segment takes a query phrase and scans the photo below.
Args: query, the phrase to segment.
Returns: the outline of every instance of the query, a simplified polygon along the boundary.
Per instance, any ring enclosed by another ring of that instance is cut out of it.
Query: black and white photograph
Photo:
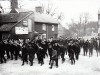
[[[100,75],[100,0],[0,0],[0,75]]]

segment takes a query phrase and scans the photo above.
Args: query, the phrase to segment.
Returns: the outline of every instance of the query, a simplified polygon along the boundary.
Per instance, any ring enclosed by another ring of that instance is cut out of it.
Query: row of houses
[[[48,38],[52,37],[57,38],[58,34],[58,23],[55,19],[54,20],[52,16],[45,14],[41,13],[41,9],[43,8],[39,7],[36,7],[36,11],[31,11],[23,9],[18,9],[18,4],[17,2],[16,4],[17,0],[12,0],[11,5],[11,11],[10,9],[9,13],[5,14],[4,13],[0,13],[0,41],[1,39],[12,38],[16,38],[14,39],[23,38],[28,38],[32,39],[36,36],[38,35],[42,38],[50,39]]]

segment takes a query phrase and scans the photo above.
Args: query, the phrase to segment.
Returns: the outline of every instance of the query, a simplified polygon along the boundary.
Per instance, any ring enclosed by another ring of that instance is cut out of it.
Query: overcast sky
[[[65,17],[65,21],[63,22],[70,23],[72,18],[73,19],[76,21],[78,21],[78,18],[80,14],[85,13],[89,13],[90,15],[90,20],[95,21],[99,20],[98,19],[98,11],[100,8],[100,0],[50,0],[50,1],[54,6],[55,7],[57,8],[57,12],[63,12],[63,13]],[[33,6],[37,6],[41,3],[38,2],[41,2],[47,4],[48,0],[35,0],[32,2],[30,2],[26,0],[24,0],[24,3],[22,4],[26,4],[26,5],[22,7],[28,9],[32,9],[35,7]],[[1,6],[2,4],[4,8],[9,8],[10,4],[9,6],[9,2],[2,2]]]

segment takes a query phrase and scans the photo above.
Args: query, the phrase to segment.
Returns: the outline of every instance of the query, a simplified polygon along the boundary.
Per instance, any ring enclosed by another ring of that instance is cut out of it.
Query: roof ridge
[[[46,23],[58,24],[58,21],[54,19],[51,15],[46,14],[42,14],[35,12],[35,22],[39,22]]]

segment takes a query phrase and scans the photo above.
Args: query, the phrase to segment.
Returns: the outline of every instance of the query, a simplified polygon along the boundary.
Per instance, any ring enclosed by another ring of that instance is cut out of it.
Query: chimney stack
[[[18,0],[11,0],[11,9],[10,13],[16,13],[18,12],[14,9],[18,8]]]
[[[43,13],[43,10],[41,6],[37,6],[39,7],[35,7],[35,11],[39,13]]]
[[[4,13],[4,11],[2,5],[0,3],[0,13]]]
[[[13,9],[18,8],[18,0],[11,0],[11,9]]]

